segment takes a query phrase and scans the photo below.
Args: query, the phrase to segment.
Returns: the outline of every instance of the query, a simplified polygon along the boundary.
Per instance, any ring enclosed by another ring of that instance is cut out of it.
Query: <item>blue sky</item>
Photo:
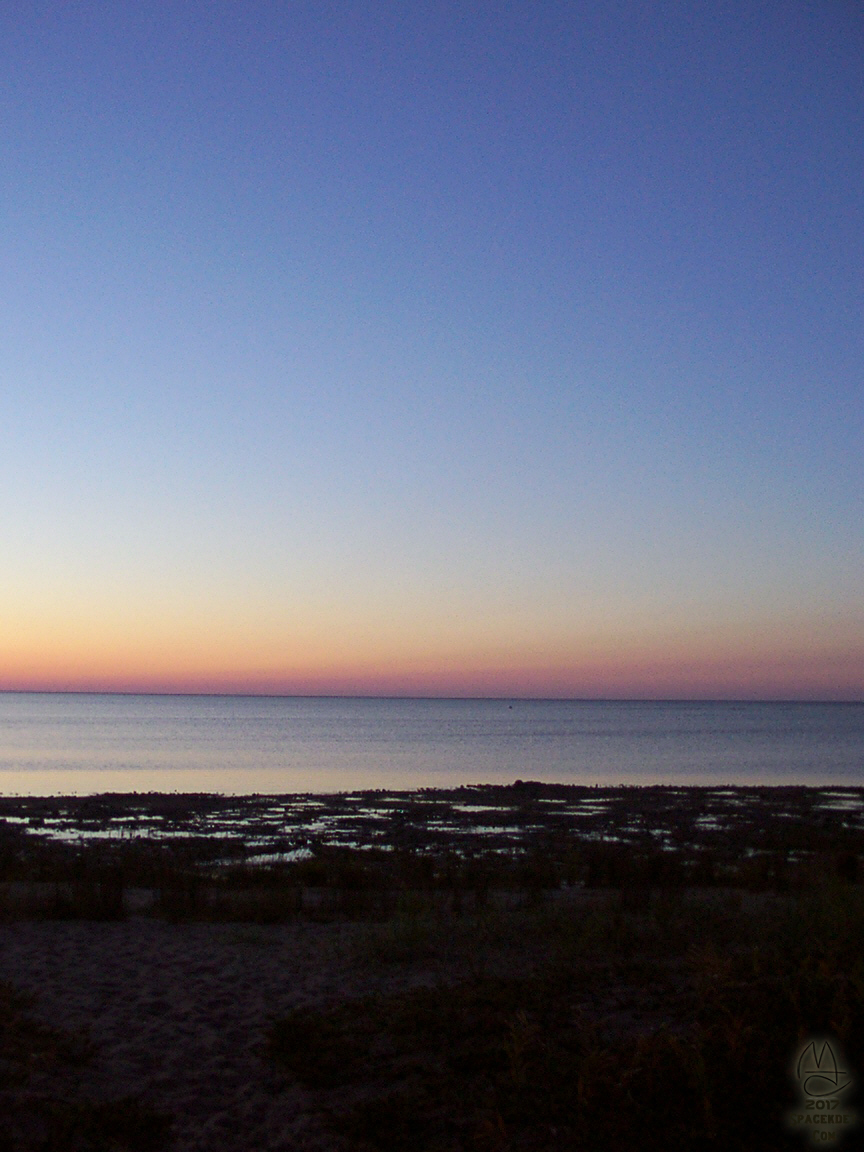
[[[864,15],[855,3],[608,4],[105,3],[10,5],[0,17],[0,533],[0,686],[593,695],[769,695],[861,697],[864,690],[862,511],[862,188],[864,184]]]

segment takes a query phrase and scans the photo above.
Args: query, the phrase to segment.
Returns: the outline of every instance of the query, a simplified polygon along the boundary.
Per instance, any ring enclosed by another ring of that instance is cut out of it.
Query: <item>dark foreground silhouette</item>
[[[861,1147],[861,1130],[852,1125],[788,1128],[787,1116],[805,1116],[808,1102],[794,1076],[796,1054],[814,1039],[841,1053],[846,1077],[834,1112],[853,1117],[858,1079],[864,1072],[864,889],[858,882],[864,839],[861,789],[569,789],[528,783],[497,789],[362,798],[366,811],[331,796],[325,803],[341,839],[314,831],[275,829],[276,850],[263,852],[261,830],[215,835],[212,822],[235,817],[244,804],[235,798],[145,797],[2,801],[2,909],[10,930],[24,919],[117,920],[146,917],[183,925],[200,922],[334,925],[350,945],[339,963],[374,975],[375,992],[315,1002],[281,1014],[260,1030],[260,1067],[281,1070],[277,1081],[311,1120],[278,1147],[368,1150],[703,1149],[806,1149],[825,1130],[833,1146]],[[171,1148],[171,1119],[152,1098],[87,1099],[76,1089],[74,1072],[88,1061],[87,1039],[37,1024],[29,1006],[9,990],[0,995],[0,1107],[11,1120],[0,1131],[0,1150]],[[50,835],[51,820],[73,820],[104,835],[75,841]],[[112,824],[153,823],[161,811],[162,833],[104,837]],[[273,798],[244,798],[250,825],[277,807]]]

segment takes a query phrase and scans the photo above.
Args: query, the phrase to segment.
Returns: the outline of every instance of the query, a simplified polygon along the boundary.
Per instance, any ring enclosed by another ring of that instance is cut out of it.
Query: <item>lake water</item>
[[[0,693],[0,794],[40,795],[146,791],[219,792],[235,794],[445,787],[474,783],[509,783],[516,779],[595,784],[864,784],[864,704],[291,698]]]

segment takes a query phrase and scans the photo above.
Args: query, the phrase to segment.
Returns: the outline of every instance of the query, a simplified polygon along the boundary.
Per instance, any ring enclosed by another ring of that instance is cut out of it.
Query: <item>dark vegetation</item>
[[[619,889],[633,895],[655,889],[709,887],[795,892],[830,878],[856,883],[864,844],[864,789],[787,787],[713,788],[681,787],[607,788],[517,782],[510,786],[481,786],[402,793],[371,792],[331,796],[110,795],[76,798],[0,798],[0,913],[111,919],[147,904],[169,916],[277,920],[300,914],[391,915],[396,895],[409,891],[445,893],[455,907],[481,905],[489,891],[534,892],[570,886]],[[128,889],[139,889],[137,906]]]
[[[127,916],[274,922],[300,917],[358,921],[353,937],[359,964],[416,966],[425,973],[423,987],[295,1013],[274,1024],[266,1049],[324,1118],[333,1148],[361,1152],[584,1149],[780,1149],[806,1146],[783,1122],[796,1097],[789,1069],[797,1045],[810,1037],[834,1036],[851,1068],[864,1073],[864,788],[587,788],[517,782],[514,786],[326,797],[103,796],[80,799],[0,799],[0,915],[112,919]],[[73,1135],[25,1147],[134,1147],[99,1135],[107,1113],[62,1111]],[[20,1019],[21,1008],[10,999],[3,1020]],[[142,1123],[141,1132],[158,1131],[158,1118]]]
[[[789,1071],[799,1041],[814,1036],[835,1036],[851,1068],[864,1066],[864,905],[857,890],[833,888],[813,897],[762,898],[748,909],[739,900],[676,892],[657,895],[638,913],[615,899],[486,915],[485,965],[453,982],[344,1003],[322,1011],[301,1010],[273,1025],[269,1050],[292,1077],[307,1086],[328,1119],[335,1148],[358,1150],[533,1150],[607,1148],[768,1150],[803,1147],[801,1137],[786,1130],[784,1117],[797,1101]],[[505,943],[525,940],[521,965],[509,962],[495,970]]]

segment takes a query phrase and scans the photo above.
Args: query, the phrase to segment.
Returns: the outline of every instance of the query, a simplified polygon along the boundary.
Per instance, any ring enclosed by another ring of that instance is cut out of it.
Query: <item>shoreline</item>
[[[493,1101],[515,1152],[587,1147],[578,1133],[610,1129],[610,1145],[637,1148],[646,1124],[676,1137],[676,1147],[782,1147],[774,1113],[794,1101],[787,1073],[800,1035],[827,1035],[848,1018],[839,1040],[852,1068],[864,1069],[864,1002],[848,974],[859,969],[863,914],[864,788],[593,788],[532,783],[404,793],[229,798],[204,794],[0,799],[0,1026],[20,1044],[20,1080],[0,1087],[0,1111],[19,1134],[13,1152],[34,1152],[53,1123],[62,1133],[51,1146],[71,1146],[68,1132],[116,1123],[109,1141],[79,1146],[155,1152],[390,1152],[395,1149],[486,1147],[485,1098]],[[725,1128],[699,1127],[705,1085],[692,1077],[705,1064],[713,1111]],[[671,1075],[681,1104],[673,1124],[663,1106]],[[134,1136],[115,1135],[118,1115],[138,1116]],[[394,1142],[393,1124],[404,1115],[406,1139]],[[466,1142],[441,1142],[457,1122]],[[748,1026],[739,1034],[727,1026],[744,1012]],[[733,1084],[737,1110],[724,1111]]]
[[[743,785],[739,784],[589,785],[516,780],[513,784],[469,784],[451,788],[373,789],[321,793],[307,792],[228,794],[213,792],[108,792],[89,795],[0,796],[0,820],[7,828],[17,825],[34,835],[63,838],[74,834],[86,841],[110,833],[120,836],[243,835],[269,838],[275,842],[299,835],[321,843],[338,841],[339,831],[359,834],[363,844],[391,843],[385,824],[424,830],[429,843],[469,830],[485,836],[489,845],[501,847],[500,839],[527,829],[568,830],[581,835],[615,826],[625,837],[637,829],[634,822],[652,820],[656,831],[674,820],[724,821],[728,827],[750,823],[756,816],[801,821],[815,817],[839,826],[864,828],[864,785]]]
[[[598,787],[521,781],[508,785],[474,785],[448,789],[228,797],[217,794],[107,794],[89,797],[0,797],[0,881],[66,880],[115,874],[125,887],[158,887],[167,873],[245,884],[268,882],[288,887],[375,888],[435,887],[446,882],[464,886],[478,869],[486,875],[485,887],[524,885],[529,871],[539,887],[641,884],[776,886],[806,883],[819,870],[855,881],[864,860],[864,786],[684,786]]]

